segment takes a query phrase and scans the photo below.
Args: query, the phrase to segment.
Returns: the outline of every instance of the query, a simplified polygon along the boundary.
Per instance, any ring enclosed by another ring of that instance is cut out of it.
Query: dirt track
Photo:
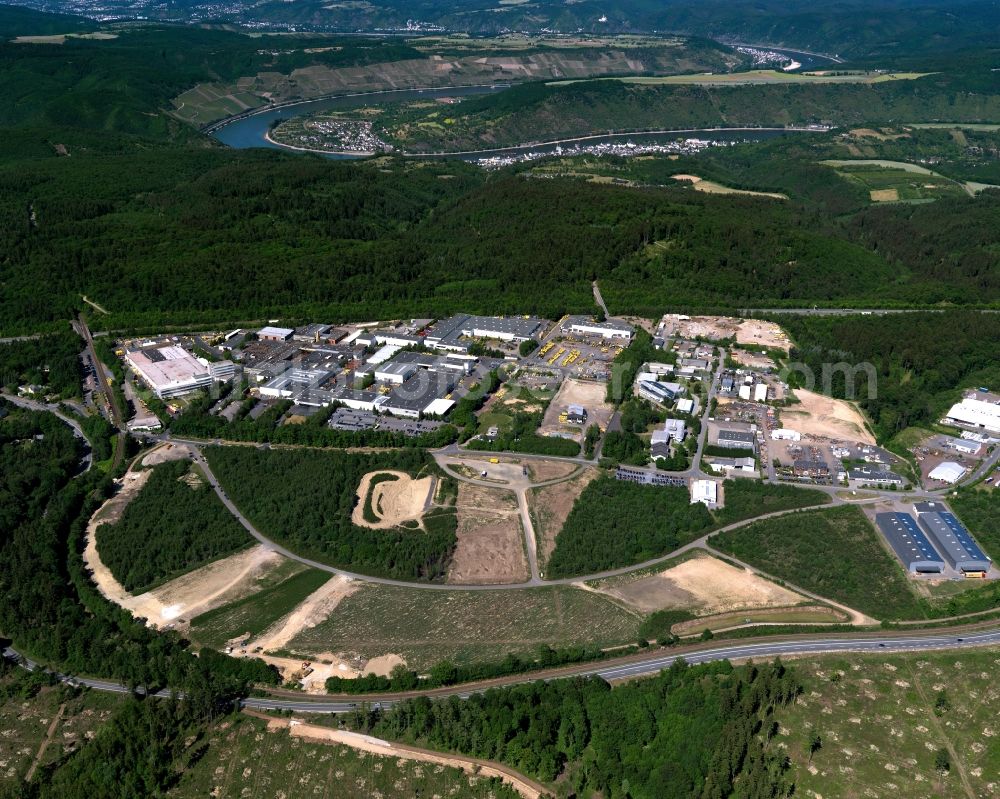
[[[267,720],[269,732],[287,728],[291,736],[313,741],[344,745],[357,750],[382,756],[411,760],[460,769],[466,773],[499,778],[527,799],[539,799],[550,794],[543,786],[525,777],[507,766],[479,759],[441,753],[388,741],[357,733],[323,726],[308,724],[296,719],[279,719],[251,711],[243,711],[249,715]]]
[[[392,470],[380,470],[365,475],[360,482],[357,492],[358,500],[352,514],[352,521],[355,525],[376,529],[386,529],[399,526],[404,521],[419,520],[429,504],[434,490],[434,478],[428,477],[415,480],[406,473]],[[371,491],[371,504],[373,513],[380,519],[374,523],[365,520],[364,510],[372,478],[380,474],[391,474],[399,479],[377,483]]]

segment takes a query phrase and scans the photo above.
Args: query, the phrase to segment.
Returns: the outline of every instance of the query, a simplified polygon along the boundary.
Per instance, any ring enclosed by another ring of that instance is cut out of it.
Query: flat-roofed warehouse
[[[991,561],[975,541],[971,534],[952,512],[940,502],[921,502],[914,505],[920,525],[953,568],[962,572],[975,574],[988,572],[991,567]]]
[[[144,382],[149,386],[160,399],[165,399],[211,385],[213,380],[208,367],[180,346],[176,345],[165,346],[129,351],[125,352],[125,360],[140,378]]]
[[[973,398],[966,398],[954,405],[948,413],[947,421],[967,426],[984,429],[993,433],[1000,433],[1000,405],[995,405],[989,402]]]
[[[941,556],[922,531],[915,520],[910,514],[897,512],[882,512],[875,515],[875,522],[888,543],[908,571],[912,573],[941,573],[944,569],[945,563]]]

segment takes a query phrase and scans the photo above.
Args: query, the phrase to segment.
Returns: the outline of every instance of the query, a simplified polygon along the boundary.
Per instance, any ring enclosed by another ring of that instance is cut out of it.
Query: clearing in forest
[[[376,529],[386,529],[396,527],[407,521],[420,520],[430,503],[434,487],[434,477],[415,479],[404,472],[392,470],[380,470],[364,475],[357,490],[358,499],[352,514],[352,521],[355,525]]]
[[[520,521],[518,504],[513,492],[502,489],[494,489],[461,482],[458,489],[457,510],[457,545],[448,570],[447,581],[456,584],[494,584],[523,582],[529,578],[528,565],[525,557],[523,532]]]
[[[872,444],[876,443],[874,437],[867,427],[863,416],[853,404],[847,401],[834,399],[805,389],[795,389],[794,396],[799,400],[798,404],[782,409],[781,414],[783,426],[796,430],[805,436]]]

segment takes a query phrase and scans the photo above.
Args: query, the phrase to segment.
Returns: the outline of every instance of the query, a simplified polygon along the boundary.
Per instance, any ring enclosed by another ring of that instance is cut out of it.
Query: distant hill
[[[258,3],[182,0],[159,3],[124,0],[72,0],[27,0],[27,5],[48,10],[84,10],[91,6],[96,14],[120,13],[121,17],[201,21],[212,18],[246,24],[267,24],[295,30],[320,29],[342,31],[463,31],[482,35],[511,31],[609,34],[624,32],[679,33],[841,54],[849,57],[938,52],[994,43],[1000,38],[1000,6],[992,0],[839,0],[823,4],[801,0],[585,0],[569,3],[562,0],[536,0],[521,3],[508,0],[372,0],[362,3],[331,3],[326,0],[268,0]]]

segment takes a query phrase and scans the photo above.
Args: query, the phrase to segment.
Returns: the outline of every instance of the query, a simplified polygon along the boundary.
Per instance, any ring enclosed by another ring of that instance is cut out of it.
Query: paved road
[[[836,653],[900,653],[930,651],[952,651],[1000,644],[1000,627],[970,632],[958,630],[936,633],[890,635],[882,633],[837,637],[801,636],[790,639],[735,643],[691,649],[684,652],[657,650],[643,656],[563,668],[553,672],[520,675],[501,682],[511,684],[578,676],[597,676],[610,681],[654,675],[681,659],[694,665],[722,660],[768,660],[779,656],[816,655]],[[319,713],[346,713],[365,703],[374,707],[390,707],[407,697],[373,695],[369,697],[292,698],[276,697],[248,697],[242,700],[242,706],[260,710],[285,710]],[[132,691],[116,681],[58,675],[61,680],[97,690],[124,694]],[[482,687],[457,686],[453,688],[434,690],[434,697],[456,696],[463,698],[486,689]],[[22,656],[15,649],[7,648],[2,654],[31,670],[38,668],[38,664]],[[156,696],[170,696],[170,691],[159,691]]]
[[[51,413],[71,428],[74,434],[85,442],[87,449],[83,460],[84,472],[89,471],[93,464],[93,455],[89,441],[77,420],[65,414],[57,405],[40,402],[2,392],[0,396],[5,400],[17,406],[31,410],[42,411]]]

